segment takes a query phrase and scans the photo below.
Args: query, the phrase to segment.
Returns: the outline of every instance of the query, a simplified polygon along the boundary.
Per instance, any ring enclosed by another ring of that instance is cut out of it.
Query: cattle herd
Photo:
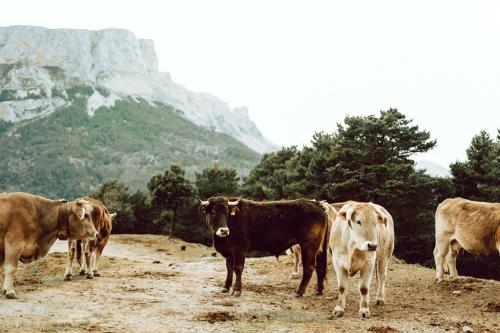
[[[385,301],[385,284],[389,262],[394,250],[395,239],[393,218],[385,208],[377,204],[351,201],[336,203],[304,199],[263,202],[218,196],[200,202],[199,212],[206,216],[206,223],[212,235],[215,249],[225,258],[227,275],[221,292],[240,296],[242,291],[242,275],[246,257],[254,251],[264,251],[278,256],[286,251],[294,254],[295,262],[292,277],[297,277],[300,262],[303,270],[302,279],[295,295],[300,298],[305,292],[315,270],[317,281],[314,295],[322,295],[327,272],[327,254],[331,253],[332,262],[338,283],[338,297],[333,313],[334,317],[342,317],[344,313],[349,278],[360,272],[358,291],[360,296],[359,317],[369,318],[370,285],[374,271],[377,279],[376,305],[383,305]],[[98,275],[98,260],[109,238],[115,213],[111,214],[101,202],[89,197],[70,201],[49,199],[25,193],[0,194],[0,274],[4,273],[3,292],[8,299],[16,298],[13,275],[19,262],[28,263],[46,255],[56,239],[68,240],[68,261],[64,276],[65,281],[72,278],[72,264],[75,257],[80,265],[80,274],[90,278]],[[457,279],[456,258],[461,250],[479,255],[500,254],[500,204],[470,201],[462,198],[444,200],[437,208],[435,218],[435,232],[436,242],[434,253],[437,283],[443,280],[445,271],[449,271],[451,279]]]

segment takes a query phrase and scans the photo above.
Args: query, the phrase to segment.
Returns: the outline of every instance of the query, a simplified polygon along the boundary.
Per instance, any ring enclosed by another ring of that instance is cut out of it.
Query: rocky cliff
[[[179,84],[173,82],[169,74],[158,71],[158,62],[153,41],[136,38],[130,31],[118,29],[109,29],[96,31],[67,29],[50,29],[28,26],[0,27],[0,119],[10,122],[15,122],[43,117],[70,105],[72,87],[88,86],[92,91],[86,102],[87,112],[91,117],[99,107],[112,107],[116,101],[131,98],[138,101],[145,100],[153,107],[158,103],[170,105],[176,108],[189,120],[200,126],[222,133],[230,135],[260,153],[276,150],[277,146],[265,138],[248,116],[248,111],[245,107],[232,109],[222,100],[208,93],[193,92]]]

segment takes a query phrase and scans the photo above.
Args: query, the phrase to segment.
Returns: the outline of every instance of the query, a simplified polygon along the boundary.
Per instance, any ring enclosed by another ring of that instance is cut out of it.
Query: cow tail
[[[324,272],[324,283],[325,281],[327,285],[328,284],[327,273],[327,257],[328,249],[327,251],[329,233],[330,229],[329,224],[329,220],[327,215],[325,211],[324,215],[325,223],[326,226],[321,245],[320,250],[320,251],[317,256],[317,262],[316,260],[317,269],[317,273],[320,271]]]
[[[80,266],[82,265],[82,251],[81,240],[78,240],[76,243],[76,253],[77,261]]]

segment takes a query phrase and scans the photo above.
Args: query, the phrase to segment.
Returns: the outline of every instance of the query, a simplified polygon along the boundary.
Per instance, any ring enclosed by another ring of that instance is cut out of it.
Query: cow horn
[[[231,202],[231,201],[228,202],[228,206],[237,206],[242,198],[241,198],[236,201]]]
[[[204,206],[208,206],[209,205],[209,201],[207,200],[208,201],[203,201],[200,199],[199,198],[200,204],[200,205]]]

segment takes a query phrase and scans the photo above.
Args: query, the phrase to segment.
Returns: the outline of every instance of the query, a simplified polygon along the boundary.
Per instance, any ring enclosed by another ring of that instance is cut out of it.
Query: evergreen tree
[[[195,184],[198,190],[199,196],[204,200],[211,197],[223,195],[226,196],[234,196],[238,194],[239,190],[239,178],[235,169],[229,168],[224,168],[220,169],[216,167],[212,167],[210,168],[206,168],[200,173],[196,173],[196,179]]]
[[[173,165],[162,174],[159,174],[152,177],[148,184],[151,201],[152,206],[160,211],[160,217],[163,219],[170,219],[170,228],[169,237],[174,236],[177,215],[180,209],[184,206],[193,204],[195,193],[195,189],[185,177],[185,171],[177,165]]]

